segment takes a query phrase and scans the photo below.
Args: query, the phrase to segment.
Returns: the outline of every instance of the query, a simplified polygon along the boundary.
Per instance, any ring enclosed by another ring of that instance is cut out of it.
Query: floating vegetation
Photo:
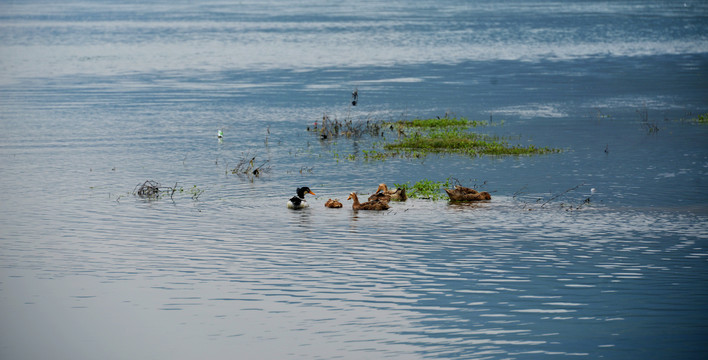
[[[409,198],[427,199],[434,200],[440,200],[448,197],[447,195],[440,191],[444,188],[451,186],[450,177],[443,182],[434,181],[426,179],[420,180],[413,184],[409,182],[399,184],[394,182],[394,187],[405,189],[406,192]]]
[[[198,200],[199,196],[205,191],[199,188],[195,184],[193,187],[186,190],[182,187],[177,187],[178,183],[171,187],[163,187],[157,182],[153,180],[147,180],[144,182],[139,184],[134,188],[133,195],[146,199],[151,199],[156,200],[163,196],[168,196],[174,201],[173,195],[177,192],[182,193],[186,192],[191,195],[193,200]]]
[[[471,121],[465,118],[451,118],[446,115],[445,117],[438,117],[431,119],[400,120],[392,123],[385,122],[384,125],[396,125],[409,128],[423,128],[427,129],[438,128],[461,127],[467,128],[470,127],[487,126],[490,124],[486,121]]]
[[[188,189],[187,191],[191,196],[193,200],[198,200],[198,198],[204,191],[204,190],[197,187],[197,185],[193,185],[193,187]],[[183,192],[185,191],[184,188],[180,188],[179,192]]]
[[[142,198],[155,198],[159,197],[160,193],[160,185],[158,182],[151,180],[146,180],[144,183],[136,185],[134,189],[133,194],[138,196]]]
[[[698,115],[698,117],[694,119],[694,123],[695,122],[703,124],[708,124],[708,113],[704,114]]]
[[[456,185],[460,185],[460,181],[452,177],[448,177],[445,181],[435,181],[426,179],[420,180],[412,184],[410,182],[402,183],[395,183],[394,186],[405,190],[409,198],[413,198],[433,200],[441,200],[450,198],[444,190],[447,188],[451,188]],[[480,185],[484,187],[487,183],[486,181]],[[477,184],[473,185],[476,189]]]
[[[338,137],[359,138],[365,135],[372,137],[382,137],[384,141],[373,144],[374,149],[366,150],[361,150],[361,157],[358,153],[346,155],[346,159],[352,161],[362,157],[365,161],[382,160],[393,157],[421,158],[431,153],[454,153],[475,156],[489,155],[504,156],[537,155],[541,154],[558,153],[560,149],[530,145],[510,144],[509,139],[470,131],[471,128],[490,126],[491,122],[483,121],[472,121],[465,118],[454,117],[447,113],[442,117],[438,116],[434,118],[391,121],[375,121],[371,120],[355,122],[351,120],[332,120],[325,114],[320,124],[316,122],[313,128],[308,127],[308,131],[313,131],[319,133],[321,139],[330,139]],[[394,135],[395,140],[387,141],[386,134]],[[335,151],[335,161],[339,161],[341,157]]]
[[[601,109],[596,107],[595,109],[597,112],[597,117],[602,119],[603,118],[611,118],[611,116],[602,112],[603,111],[599,110]]]
[[[537,147],[534,145],[525,146],[519,145],[512,145],[502,138],[495,136],[481,134],[463,131],[458,129],[450,130],[435,130],[424,133],[417,132],[411,136],[392,143],[388,143],[384,145],[384,150],[419,151],[425,153],[442,153],[444,152],[465,154],[474,156],[487,155],[529,155],[553,153],[559,152],[561,150],[547,147]]]
[[[699,124],[708,124],[708,113],[704,113],[706,114],[701,114],[696,117],[688,118],[690,119],[684,120],[686,121]]]
[[[380,152],[376,150],[362,150],[362,152],[364,159],[368,161],[371,160],[384,160],[390,157],[398,156],[401,155],[397,152]]]

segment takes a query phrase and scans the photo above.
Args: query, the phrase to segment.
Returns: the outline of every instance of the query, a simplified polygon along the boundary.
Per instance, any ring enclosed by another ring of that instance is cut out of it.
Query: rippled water
[[[60,5],[27,2],[0,5],[0,230],[0,359],[62,358],[169,359],[212,358],[471,358],[478,359],[615,358],[702,358],[707,349],[708,257],[708,127],[688,120],[708,111],[706,5],[701,2],[512,2],[501,4],[454,2],[434,6],[410,1],[379,3],[202,2],[198,4],[153,1],[145,4],[75,3]],[[473,158],[451,155],[366,162],[360,155],[379,139],[320,139],[304,130],[320,118],[391,119],[437,116],[447,112],[495,124],[479,131],[510,137],[514,141],[564,149],[558,154],[531,157]],[[419,199],[394,204],[390,211],[370,213],[321,206],[329,197],[344,200],[349,192],[371,193],[379,182],[398,183],[451,178],[492,192],[493,201],[466,206]],[[131,195],[135,185],[149,179],[185,189],[171,199],[143,200]],[[271,168],[259,178],[233,175],[228,170],[248,154]],[[303,184],[313,188],[310,210],[289,212],[284,202]],[[361,93],[357,107],[347,105],[354,87]],[[225,138],[217,142],[216,130],[223,129]],[[204,192],[192,198],[193,186]]]

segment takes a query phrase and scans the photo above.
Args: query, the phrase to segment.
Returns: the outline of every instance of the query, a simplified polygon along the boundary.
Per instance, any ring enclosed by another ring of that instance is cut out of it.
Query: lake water
[[[19,1],[0,5],[0,359],[291,359],[416,359],[420,358],[513,359],[583,358],[590,359],[703,359],[708,347],[708,126],[688,120],[708,112],[708,4],[702,1],[516,1],[497,3],[455,0],[436,5],[417,1],[341,2],[313,1],[216,2],[158,1],[128,3]],[[493,123],[477,131],[508,137],[511,142],[560,148],[562,153],[527,157],[472,157],[447,155],[367,161],[361,155],[382,139],[320,139],[306,128],[323,119],[392,120],[442,116],[446,113]],[[352,212],[348,192],[371,193],[379,185],[451,178],[492,193],[493,201],[466,206],[415,198],[382,213]],[[131,194],[146,179],[185,189],[169,197],[147,201]],[[270,169],[257,177],[231,174],[239,159],[253,157]],[[309,186],[317,195],[308,197],[311,209],[290,211],[284,205],[299,186]],[[324,209],[327,198],[341,199],[344,209]],[[352,90],[359,90],[359,105],[350,106]]]

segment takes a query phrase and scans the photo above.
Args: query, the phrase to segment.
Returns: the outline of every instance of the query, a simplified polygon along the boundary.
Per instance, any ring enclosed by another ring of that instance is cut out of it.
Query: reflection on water
[[[289,211],[279,202],[244,211],[234,204],[212,211],[209,202],[199,211],[190,211],[185,204],[147,203],[145,209],[131,199],[119,205],[98,205],[99,209],[73,209],[79,213],[67,217],[84,219],[61,227],[56,237],[30,240],[26,237],[5,240],[3,291],[18,315],[32,318],[33,309],[71,311],[72,321],[79,321],[89,329],[107,323],[135,327],[166,320],[159,328],[175,326],[189,342],[173,345],[180,354],[188,344],[216,341],[222,352],[248,347],[254,356],[353,357],[361,352],[375,356],[409,357],[413,354],[448,357],[512,356],[521,357],[555,354],[617,357],[640,341],[647,350],[662,351],[665,342],[645,343],[647,336],[660,336],[669,324],[692,337],[708,293],[694,286],[706,281],[702,268],[708,255],[698,244],[706,240],[706,223],[693,215],[671,212],[618,212],[601,207],[570,213],[558,208],[528,212],[510,198],[498,197],[492,203],[464,206],[419,200],[394,205],[390,212],[370,212],[323,208],[321,199],[312,199],[312,209]],[[150,349],[147,353],[161,358],[165,352]],[[131,338],[149,331],[140,328]],[[51,285],[53,292],[37,291]],[[78,332],[76,341],[89,334]],[[36,278],[24,269],[35,269]]]
[[[452,2],[432,8],[416,3],[335,5],[316,2],[306,8],[271,2],[177,4],[155,1],[143,5],[68,5],[4,4],[0,36],[0,260],[0,358],[134,358],[452,358],[527,359],[574,356],[588,358],[701,358],[706,351],[708,201],[708,127],[685,120],[706,111],[704,3],[637,4],[633,2],[476,4]],[[453,155],[365,162],[360,154],[380,139],[321,139],[304,129],[325,115],[339,119],[394,119],[441,115],[449,111],[473,119],[493,122],[478,131],[508,137],[514,142],[563,148],[560,154],[532,157],[474,158]],[[370,193],[382,181],[390,184],[450,178],[492,193],[493,201],[469,204],[411,199],[382,212],[352,211],[349,192]],[[149,179],[181,189],[172,199],[144,200],[130,194],[135,185]],[[247,153],[273,168],[259,176],[239,176],[230,172]],[[300,185],[312,187],[311,208],[293,212],[284,205]],[[328,197],[344,202],[342,210],[322,207]],[[357,107],[348,106],[354,88],[360,92]],[[189,190],[195,186],[204,192],[195,200]]]

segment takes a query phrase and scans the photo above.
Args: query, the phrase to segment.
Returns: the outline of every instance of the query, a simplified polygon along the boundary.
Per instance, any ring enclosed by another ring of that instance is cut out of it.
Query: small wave
[[[568,114],[560,110],[558,105],[546,104],[530,104],[528,105],[524,105],[507,107],[493,110],[493,113],[498,114],[519,116],[523,118],[533,118],[537,117],[552,118],[558,118],[567,117]]]

